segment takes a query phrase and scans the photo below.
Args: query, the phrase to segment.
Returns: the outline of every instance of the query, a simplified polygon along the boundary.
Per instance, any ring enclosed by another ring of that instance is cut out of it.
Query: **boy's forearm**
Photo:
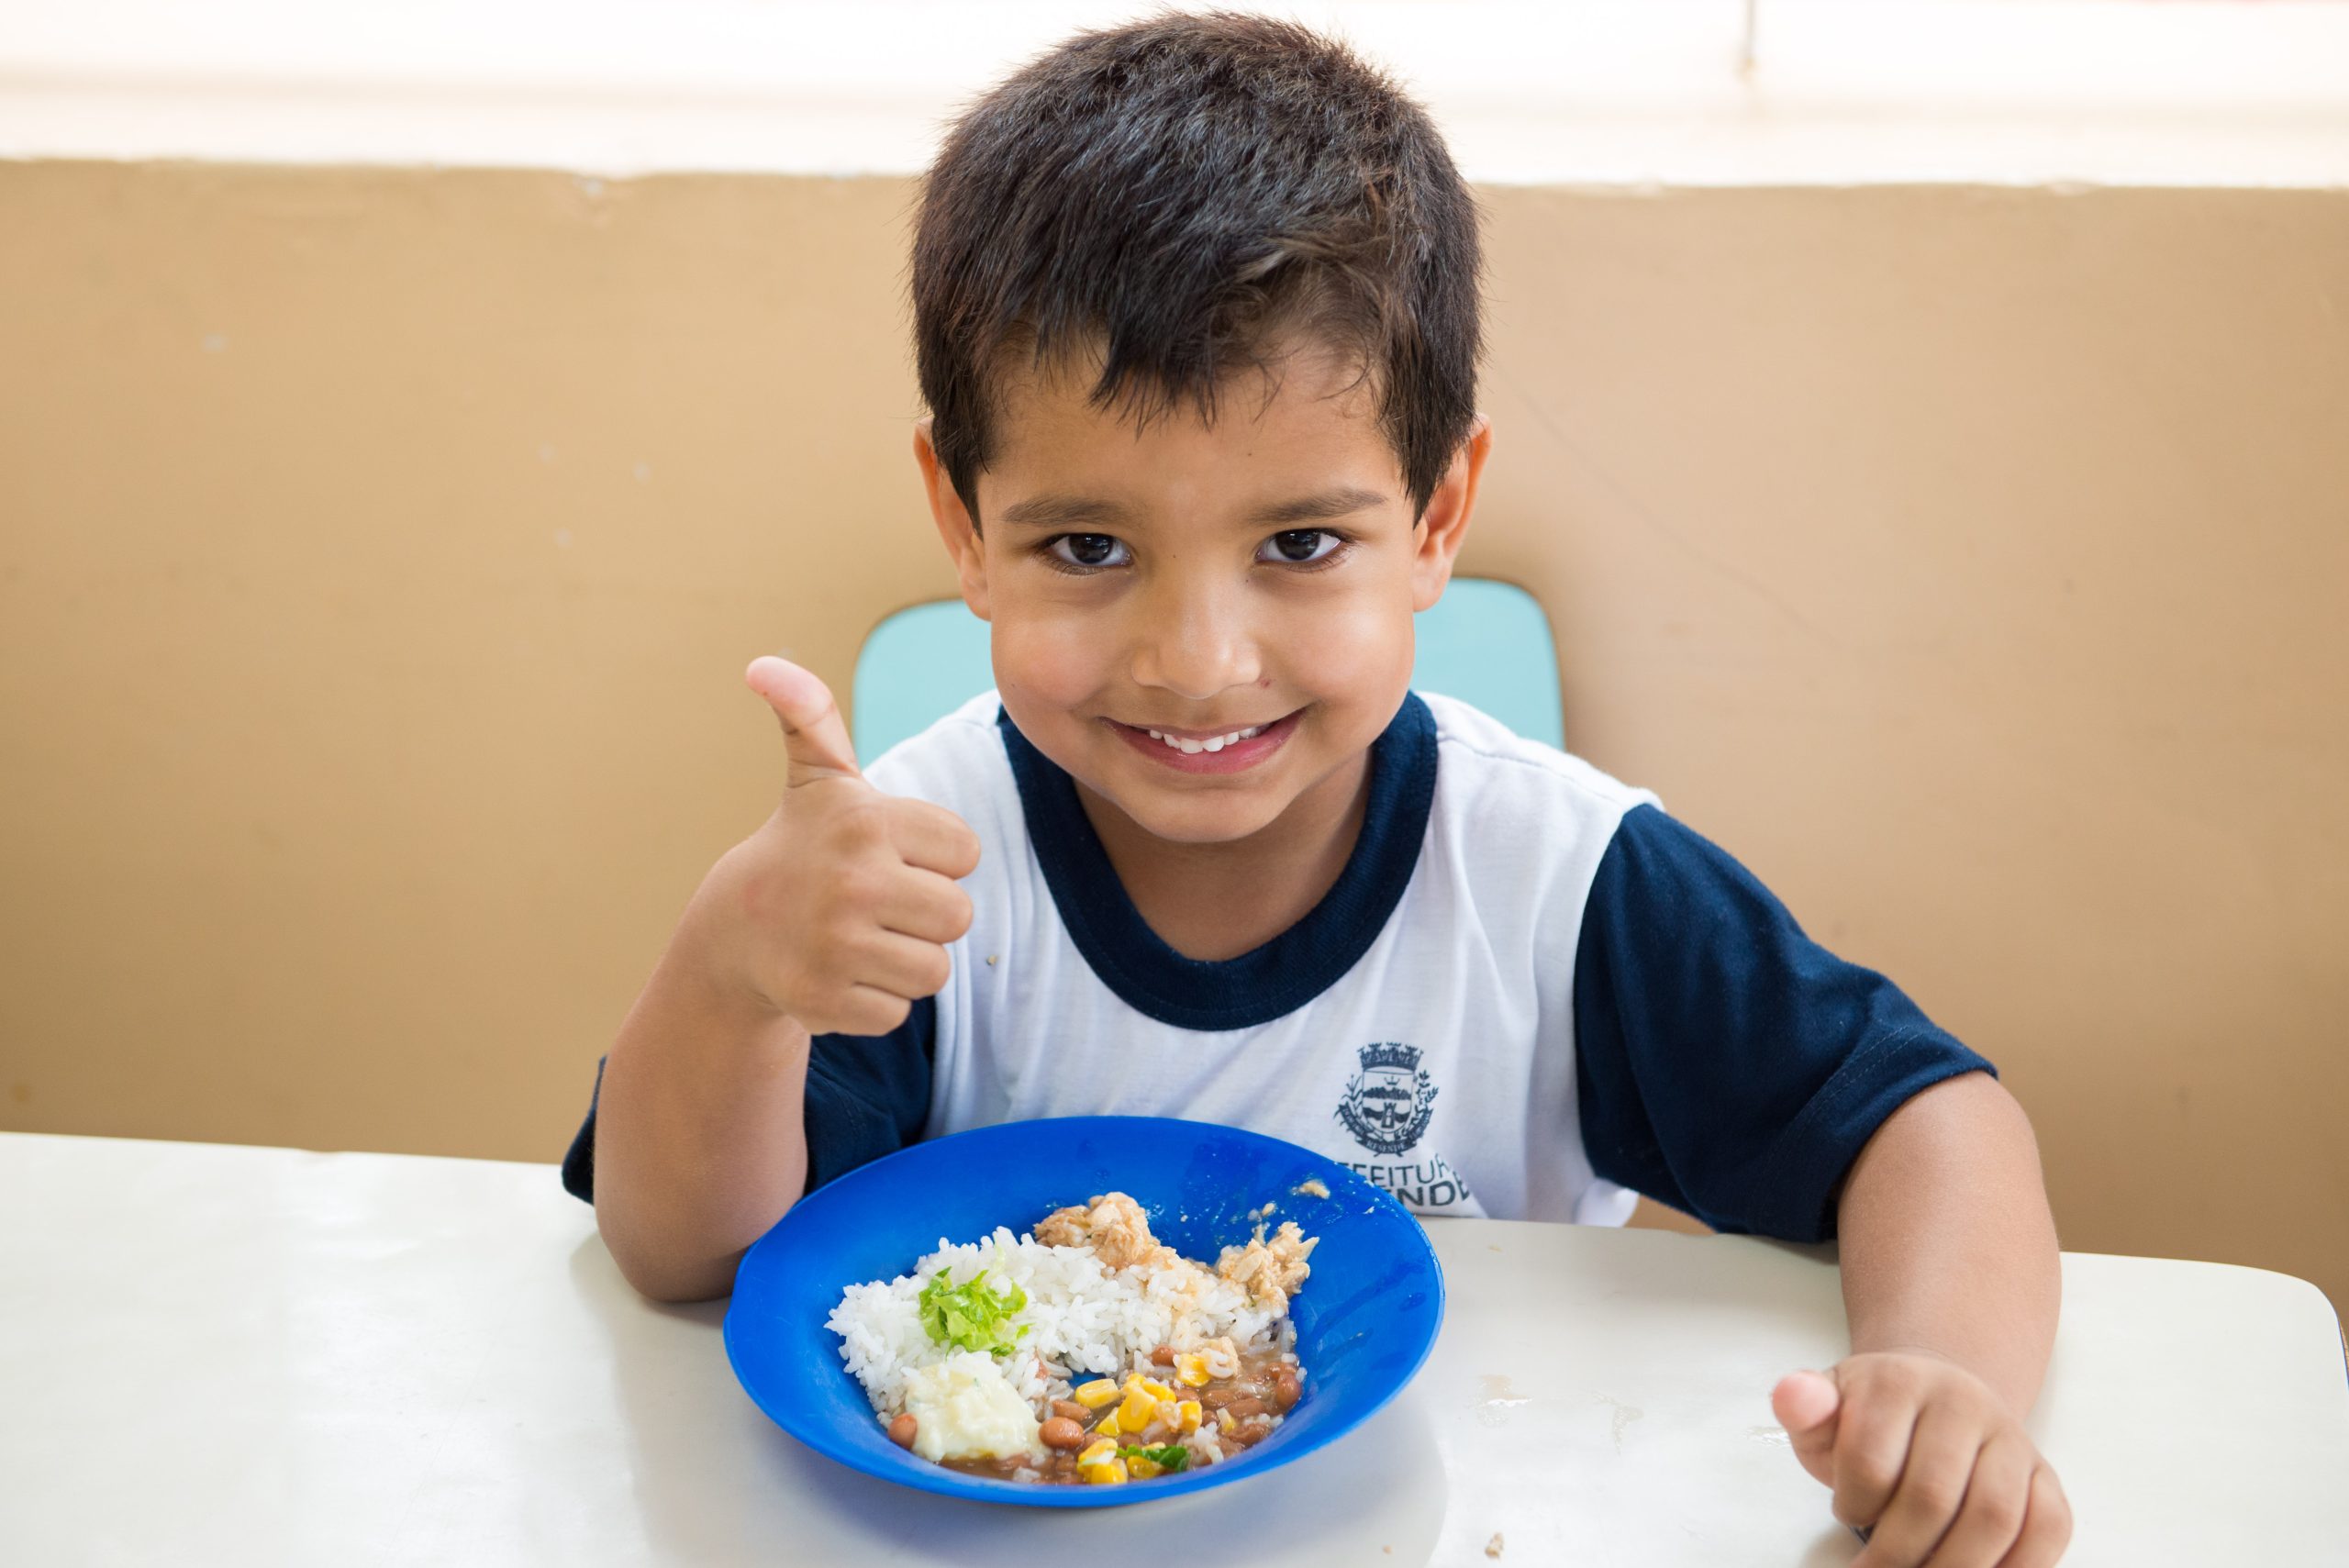
[[[2056,1240],[2032,1131],[2020,1106],[1993,1078],[1977,1072],[1943,1082],[1913,1097],[1881,1126],[1854,1163],[1838,1208],[1843,1288],[1854,1352],[1908,1349],[1939,1354],[1975,1373],[2022,1417],[2037,1396],[2052,1348],[2060,1301],[2060,1270]]]
[[[624,1274],[644,1295],[665,1300],[706,1299],[729,1291],[740,1257],[800,1195],[805,1187],[804,1092],[809,1041],[806,1029],[715,981],[698,959],[694,911],[690,911],[607,1053],[596,1119],[595,1199],[599,1229]]]

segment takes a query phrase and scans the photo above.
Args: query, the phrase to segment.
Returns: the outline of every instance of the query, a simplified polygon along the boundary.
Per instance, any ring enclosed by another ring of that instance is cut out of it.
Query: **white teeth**
[[[1153,729],[1145,729],[1150,737],[1186,754],[1219,751],[1227,746],[1252,738],[1261,733],[1262,727],[1252,727],[1202,740],[1174,736]]]

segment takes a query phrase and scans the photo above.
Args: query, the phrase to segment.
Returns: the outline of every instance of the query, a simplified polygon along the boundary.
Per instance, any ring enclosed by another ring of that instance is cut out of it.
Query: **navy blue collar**
[[[1438,769],[1433,717],[1417,694],[1408,695],[1368,754],[1368,801],[1358,840],[1338,881],[1301,920],[1256,949],[1227,961],[1197,961],[1175,951],[1150,929],[1128,896],[1065,772],[1042,755],[1000,711],[998,722],[1022,803],[1029,836],[1058,911],[1076,947],[1103,983],[1137,1010],[1165,1023],[1201,1031],[1252,1028],[1288,1014],[1327,990],[1365,954],[1400,900],[1420,855]]]

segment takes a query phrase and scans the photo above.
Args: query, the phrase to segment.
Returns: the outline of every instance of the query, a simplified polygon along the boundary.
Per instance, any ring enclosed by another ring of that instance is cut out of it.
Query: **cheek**
[[[1094,619],[1062,608],[1023,604],[1014,615],[998,614],[992,624],[991,652],[998,689],[1021,694],[1030,708],[1074,707],[1103,688],[1111,675],[1114,641]]]
[[[1408,685],[1413,662],[1413,627],[1408,610],[1379,598],[1364,596],[1315,607],[1315,613],[1295,617],[1283,636],[1283,666],[1298,688],[1334,701],[1356,701],[1392,707]]]

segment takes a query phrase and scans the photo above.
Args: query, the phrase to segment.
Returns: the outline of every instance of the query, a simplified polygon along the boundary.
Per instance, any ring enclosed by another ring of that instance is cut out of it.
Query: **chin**
[[[1109,797],[1118,807],[1155,838],[1167,842],[1202,845],[1230,842],[1247,839],[1267,828],[1279,815],[1278,810],[1269,810],[1258,802],[1228,798],[1219,801],[1152,802],[1138,810],[1136,803],[1114,795]]]

